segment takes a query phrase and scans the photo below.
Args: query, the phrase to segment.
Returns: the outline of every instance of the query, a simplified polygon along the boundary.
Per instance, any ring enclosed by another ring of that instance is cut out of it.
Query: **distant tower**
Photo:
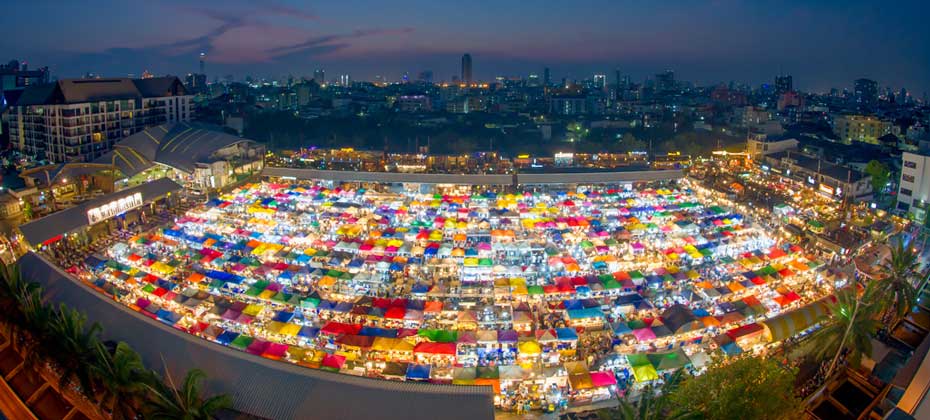
[[[313,78],[316,82],[317,84],[322,85],[325,83],[325,71],[322,69],[316,69],[315,71],[314,69],[314,74]]]
[[[551,76],[550,69],[547,67],[544,68],[543,85],[547,87],[550,85],[551,81]]]
[[[205,58],[206,54],[202,51],[199,56],[199,73],[201,74],[205,74]]]
[[[793,79],[791,75],[780,75],[775,77],[775,90],[776,94],[783,94],[793,90]]]
[[[472,60],[471,55],[467,53],[462,56],[461,67],[461,78],[464,83],[469,84],[473,81],[472,74]]]

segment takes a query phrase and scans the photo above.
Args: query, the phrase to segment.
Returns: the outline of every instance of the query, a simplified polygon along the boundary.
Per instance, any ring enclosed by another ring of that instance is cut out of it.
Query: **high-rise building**
[[[548,87],[549,86],[551,82],[551,77],[550,70],[548,67],[544,68],[543,81],[543,86],[544,86]]]
[[[351,84],[351,79],[349,74],[343,74],[339,76],[339,84],[344,87],[349,87]]]
[[[58,80],[56,83],[28,86],[9,111],[10,137],[11,144],[22,153],[55,162],[90,161],[109,151],[117,140],[156,125],[175,122],[190,121],[193,98],[177,77],[158,77],[146,79],[112,78]]]
[[[793,90],[793,79],[791,75],[780,75],[775,77],[775,93],[780,95]]]
[[[418,80],[424,83],[431,84],[433,81],[433,71],[431,70],[424,70],[420,72],[418,76]]]
[[[605,90],[607,85],[607,78],[605,74],[595,74],[593,78],[593,83],[595,88],[599,90]]]
[[[473,82],[472,63],[472,58],[470,54],[467,53],[462,56],[461,63],[461,80],[466,84],[470,84]]]
[[[204,93],[208,91],[207,80],[206,75],[202,73],[196,74],[189,73],[185,79],[185,86],[190,93]],[[142,79],[147,79],[144,75]]]
[[[661,73],[656,74],[656,89],[657,93],[668,93],[673,92],[676,88],[674,73],[671,69]]]
[[[325,71],[322,69],[315,69],[313,75],[313,80],[317,82],[316,83],[321,85],[325,84]]]
[[[926,220],[926,214],[930,200],[930,157],[926,153],[904,152],[902,154],[902,166],[897,197],[897,210],[911,214],[914,219],[922,221]]]
[[[21,65],[19,61],[15,60],[11,60],[8,64],[4,65],[0,64],[0,92],[15,90],[21,90],[31,85],[48,83],[49,79],[49,72],[47,67],[43,67],[33,70],[28,70],[25,65]]]
[[[199,72],[200,74],[205,75],[205,60],[206,54],[203,52],[201,52],[199,58]]]
[[[876,81],[868,79],[862,78],[854,81],[854,99],[857,105],[864,107],[871,107],[877,104],[878,96],[878,85]]]

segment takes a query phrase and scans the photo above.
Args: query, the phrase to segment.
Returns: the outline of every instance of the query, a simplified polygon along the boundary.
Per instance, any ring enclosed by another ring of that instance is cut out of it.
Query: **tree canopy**
[[[794,396],[794,382],[797,374],[796,370],[786,368],[775,360],[756,357],[743,357],[720,362],[712,366],[702,375],[685,379],[669,396],[672,406],[679,410],[699,413],[708,419],[745,419],[770,420],[791,419],[800,416],[802,404]]]
[[[879,194],[882,192],[889,180],[891,175],[890,169],[883,163],[877,160],[870,160],[865,169],[865,173],[871,176],[871,183],[874,193]]]

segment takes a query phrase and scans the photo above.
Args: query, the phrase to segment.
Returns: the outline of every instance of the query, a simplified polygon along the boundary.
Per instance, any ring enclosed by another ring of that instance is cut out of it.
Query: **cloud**
[[[271,0],[252,0],[251,4],[257,4],[260,6],[257,10],[279,15],[287,16],[299,19],[315,21],[319,20],[319,16],[314,13],[297,8]]]
[[[408,28],[384,29],[374,29],[356,30],[347,34],[339,34],[320,36],[311,38],[299,43],[271,48],[266,50],[275,57],[294,54],[309,49],[326,45],[333,42],[375,36],[384,36],[408,34],[414,32],[413,28]],[[346,47],[349,45],[344,43],[342,44]]]

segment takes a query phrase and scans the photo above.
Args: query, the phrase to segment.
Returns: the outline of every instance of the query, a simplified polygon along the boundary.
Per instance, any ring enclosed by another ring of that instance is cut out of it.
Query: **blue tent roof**
[[[370,327],[366,326],[361,329],[358,335],[365,336],[396,338],[399,331],[392,329],[380,328],[374,327]]]
[[[566,310],[572,310],[583,309],[583,306],[581,301],[576,299],[568,299],[570,300],[565,300],[564,299],[563,304]]]
[[[318,336],[320,330],[318,327],[304,326],[299,330],[298,336],[309,338],[314,338]]]
[[[291,321],[294,317],[294,312],[280,311],[275,315],[274,320],[275,321],[282,322],[286,323]]]
[[[604,318],[604,313],[598,308],[584,308],[580,309],[568,310],[568,315],[570,319],[598,318]]]
[[[406,377],[413,380],[428,380],[430,376],[430,365],[425,365],[409,364]]]
[[[556,328],[556,335],[559,340],[577,340],[578,338],[577,332],[572,328]]]
[[[217,342],[224,345],[228,345],[240,335],[239,333],[232,331],[227,330],[215,338]]]

